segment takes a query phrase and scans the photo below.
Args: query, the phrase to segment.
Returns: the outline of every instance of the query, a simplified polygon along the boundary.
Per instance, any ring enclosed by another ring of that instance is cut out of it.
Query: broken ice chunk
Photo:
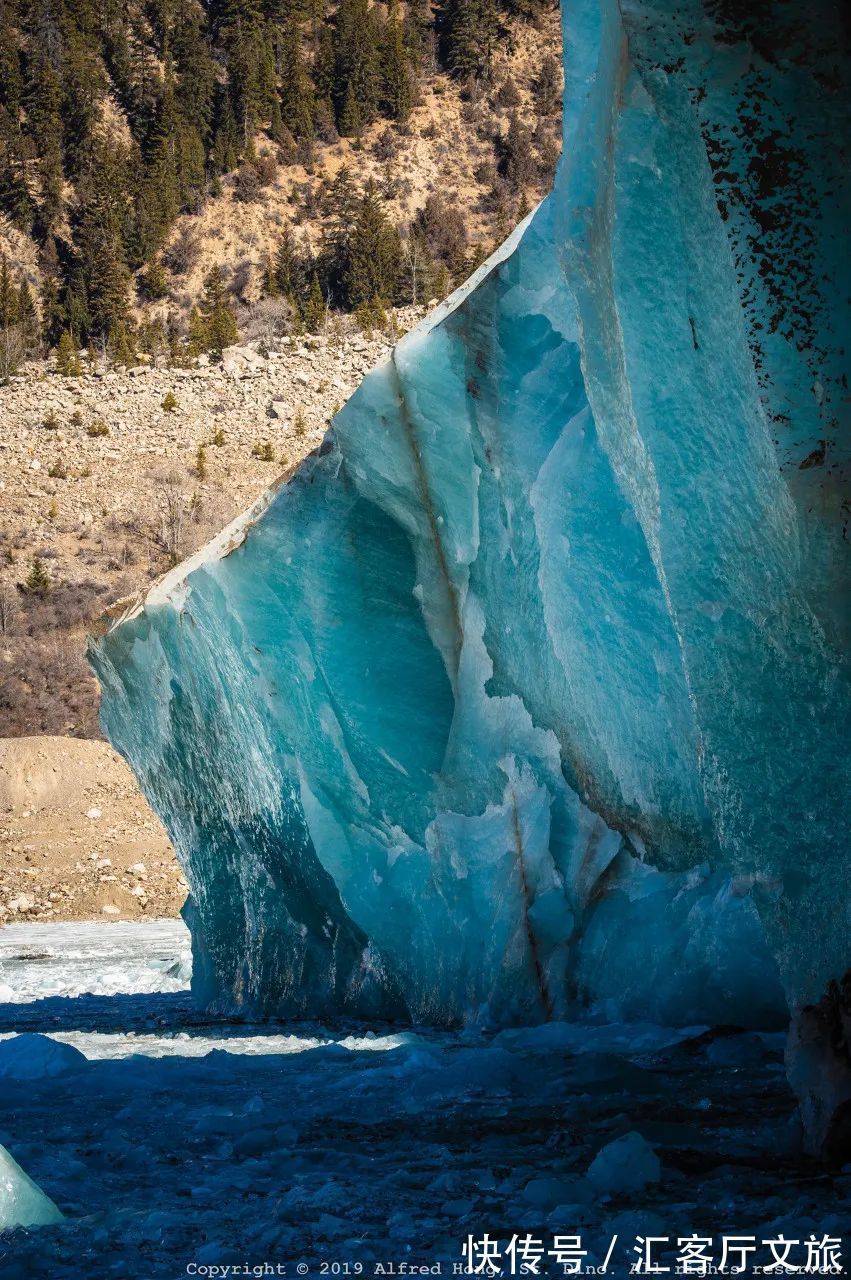
[[[5,1230],[18,1226],[37,1226],[61,1222],[64,1216],[54,1203],[29,1177],[4,1147],[0,1146],[0,1230]]]
[[[639,1133],[633,1131],[605,1146],[600,1150],[589,1168],[587,1177],[600,1196],[617,1196],[641,1191],[649,1185],[660,1181],[661,1165],[658,1157],[652,1147]]]
[[[84,1054],[73,1046],[44,1035],[32,1033],[24,1033],[0,1041],[0,1079],[23,1080],[32,1080],[62,1075],[87,1067],[88,1061]]]

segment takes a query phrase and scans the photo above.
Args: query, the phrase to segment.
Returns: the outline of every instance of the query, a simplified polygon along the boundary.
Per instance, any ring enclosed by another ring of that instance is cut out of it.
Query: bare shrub
[[[4,641],[7,651],[0,675],[0,721],[3,733],[12,737],[22,734],[70,734],[93,737],[99,735],[97,687],[85,660],[85,636],[104,607],[109,589],[105,584],[88,580],[74,583],[55,582],[48,594],[23,593],[11,604],[8,592],[0,584],[0,626],[7,625]],[[8,611],[9,620],[4,624],[1,617]]]
[[[539,125],[534,134],[534,141],[538,151],[538,172],[541,183],[547,187],[552,185],[561,151],[560,137],[554,132]]]
[[[410,235],[402,243],[402,262],[407,295],[413,305],[419,305],[428,290],[428,278],[430,259],[420,236]]]
[[[497,175],[496,167],[492,159],[486,159],[479,164],[474,172],[475,180],[485,186],[491,186]]]
[[[261,191],[261,183],[256,165],[249,163],[243,163],[237,173],[235,182],[234,193],[235,199],[242,203],[255,203],[260,199]]]
[[[6,579],[1,579],[0,584],[0,637],[7,637],[13,633],[19,613],[17,594],[11,583]]]
[[[514,108],[518,106],[520,102],[520,95],[516,84],[512,76],[509,74],[497,89],[494,95],[496,103],[501,107],[506,108]]]
[[[400,146],[398,138],[393,129],[387,127],[378,135],[373,148],[373,152],[377,159],[384,161],[392,160],[398,153]]]
[[[171,244],[166,247],[162,254],[163,263],[176,275],[184,275],[191,271],[196,264],[200,254],[199,233],[185,225],[180,230]]]
[[[248,308],[245,322],[242,329],[244,338],[248,340],[260,340],[269,344],[274,340],[291,332],[293,320],[293,308],[285,298],[264,297]]]
[[[153,477],[153,487],[157,508],[155,517],[158,543],[172,565],[177,564],[182,557],[184,549],[187,498],[183,488],[182,477],[178,471],[171,469],[156,473]]]
[[[236,298],[242,298],[251,285],[253,274],[253,266],[250,259],[244,257],[240,259],[233,269],[228,282],[228,289]]]
[[[267,186],[275,180],[278,168],[278,162],[276,156],[270,152],[266,151],[259,156],[255,163],[255,168],[258,181],[261,186]]]
[[[98,721],[98,692],[95,680],[85,661],[85,639],[82,633],[68,634],[49,632],[35,639],[28,635],[15,636],[10,647],[10,661],[5,662],[0,681],[0,722],[6,736],[41,734],[68,734],[80,737],[100,737]]]
[[[231,521],[237,513],[237,505],[220,487],[208,488],[204,494],[193,494],[189,504],[190,526],[187,533],[186,553],[190,554],[196,549],[205,545]]]
[[[20,326],[13,326],[0,330],[0,382],[5,382],[15,373],[27,354],[27,344],[24,333]]]

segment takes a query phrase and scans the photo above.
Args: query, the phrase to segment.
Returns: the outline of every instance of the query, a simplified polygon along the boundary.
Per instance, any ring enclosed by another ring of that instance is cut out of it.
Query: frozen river
[[[803,1261],[810,1239],[842,1238],[849,1221],[849,1174],[828,1175],[800,1157],[793,1102],[782,1071],[782,1039],[777,1036],[590,1022],[484,1035],[379,1027],[220,1023],[196,1013],[188,996],[189,938],[179,922],[152,924],[13,926],[0,931],[0,1037],[35,1032],[74,1045],[85,1057],[65,1074],[21,1080],[4,1077],[0,1042],[0,1140],[66,1215],[62,1224],[0,1236],[2,1275],[7,1277],[167,1277],[226,1274],[213,1268],[274,1266],[289,1275],[387,1274],[390,1266],[428,1264],[451,1276],[469,1238],[492,1240],[506,1275],[520,1265],[516,1241],[529,1238],[539,1274],[562,1274],[555,1237],[571,1236],[575,1258],[627,1276],[641,1238],[656,1237],[660,1262],[675,1268],[679,1239],[694,1233],[711,1241],[717,1261],[725,1234],[753,1236],[762,1264],[772,1261],[763,1239],[799,1240],[789,1256]],[[588,1175],[599,1151],[628,1134],[636,1134],[625,1172],[613,1158]]]
[[[7,1003],[29,1002],[50,996],[75,997],[85,993],[110,996],[118,994],[174,992],[188,988],[191,971],[191,950],[189,932],[180,920],[162,920],[144,924],[94,922],[8,925],[0,930],[0,1001]]]

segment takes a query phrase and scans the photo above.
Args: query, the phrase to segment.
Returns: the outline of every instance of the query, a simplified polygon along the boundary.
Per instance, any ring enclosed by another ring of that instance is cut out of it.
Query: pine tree
[[[48,594],[51,588],[51,583],[49,575],[43,560],[36,555],[32,561],[30,571],[23,585],[24,589],[27,594],[43,597]]]
[[[412,104],[412,91],[409,58],[405,45],[403,28],[400,16],[398,0],[391,0],[383,34],[382,49],[382,103],[387,113],[394,119],[402,121],[407,120]]]
[[[197,354],[191,336],[184,342],[173,321],[171,316],[166,329],[166,367],[171,368],[191,367],[191,356]],[[197,312],[193,307],[193,310],[197,317]]]
[[[275,71],[273,53],[267,36],[261,5],[254,0],[223,0],[219,7],[218,21],[222,43],[227,55],[230,94],[238,128],[241,149],[248,149],[258,120],[270,105],[275,91]]]
[[[445,0],[441,25],[441,48],[445,64],[453,74],[465,79],[479,77],[490,65],[498,29],[498,22],[494,0]]]
[[[432,297],[440,300],[446,297],[450,290],[452,282],[450,273],[445,263],[442,262],[435,265],[431,275],[429,291]]]
[[[284,144],[286,136],[293,137],[285,127],[283,121],[280,102],[276,96],[271,105],[270,116],[269,135],[272,140],[280,144]]]
[[[430,0],[411,0],[406,7],[404,23],[405,44],[413,69],[418,72],[424,69],[433,70],[435,65],[435,51],[434,24]]]
[[[197,306],[193,305],[190,311],[187,323],[188,348],[191,355],[196,355],[207,350],[207,336],[205,322]],[[175,367],[179,367],[181,355],[178,334],[173,328],[170,333],[170,353],[172,363]]]
[[[366,122],[358,101],[358,94],[351,80],[346,87],[342,111],[339,120],[339,131],[341,136],[359,138]]]
[[[395,294],[400,272],[402,255],[399,234],[384,213],[380,195],[374,181],[370,180],[361,199],[355,224],[349,244],[343,279],[347,303],[351,307],[380,300],[385,303],[391,302]]]
[[[179,7],[171,39],[171,49],[177,74],[176,93],[177,104],[186,125],[197,132],[203,148],[211,142],[216,81],[216,67],[206,36],[203,11],[189,0],[177,0]]]
[[[295,139],[311,141],[314,137],[314,104],[313,88],[304,63],[300,30],[293,24],[284,34],[281,42],[280,61],[281,84],[280,97],[280,110],[282,123]]]
[[[547,53],[541,62],[537,78],[534,85],[535,99],[538,112],[542,115],[547,116],[557,112],[560,103],[561,85],[561,69],[558,61],[551,53]]]
[[[239,138],[232,96],[229,87],[220,90],[217,103],[215,133],[211,156],[217,173],[227,173],[236,168],[239,160],[240,149]]]
[[[48,236],[40,256],[40,265],[42,277],[42,284],[40,292],[41,336],[44,345],[50,347],[56,344],[63,329],[67,324],[67,318],[60,294],[61,283],[59,275],[58,255],[53,237]]]
[[[0,109],[0,208],[19,229],[29,233],[33,218],[33,205],[26,179],[26,160],[23,141],[17,121],[12,120],[5,109]]]
[[[342,165],[328,190],[323,203],[323,212],[326,224],[325,229],[329,241],[337,252],[341,252],[347,244],[351,233],[358,206],[358,191],[348,166]]]
[[[113,328],[110,335],[110,356],[114,364],[126,367],[131,367],[137,363],[137,355],[134,343],[131,338],[129,327],[123,322],[119,322]]]
[[[313,80],[318,114],[324,111],[334,116],[333,105],[336,83],[336,58],[333,32],[329,23],[323,22],[318,28],[315,35],[315,52],[313,64]]]
[[[138,349],[151,357],[152,366],[156,367],[159,356],[167,350],[165,327],[162,316],[155,316],[151,321],[141,321],[137,331]]]
[[[3,253],[0,257],[0,329],[8,329],[18,321],[18,294],[11,274],[6,256]]]
[[[379,91],[378,59],[374,23],[369,12],[367,0],[341,0],[338,10],[335,34],[335,75],[334,98],[338,113],[338,126],[343,136],[358,136],[362,129],[371,122],[377,111]]]
[[[77,242],[79,258],[80,281],[85,293],[86,314],[80,327],[97,335],[109,336],[128,319],[129,274],[125,263],[122,230],[127,213],[126,172],[123,155],[105,144],[95,149],[85,178],[83,203],[80,215]]]
[[[143,297],[152,301],[162,300],[168,296],[169,291],[167,277],[162,264],[159,260],[155,260],[141,273],[138,279],[138,288]]]
[[[318,273],[314,271],[312,276],[311,287],[304,309],[304,327],[310,333],[318,333],[324,324],[326,313],[326,307],[319,281]]]
[[[466,262],[465,275],[468,277],[474,273],[487,259],[487,249],[484,244],[479,243],[474,245],[469,254]]]
[[[175,98],[173,68],[169,58],[165,68],[162,90],[155,113],[145,151],[145,184],[148,190],[149,226],[148,242],[143,248],[141,257],[143,261],[148,259],[153,251],[160,247],[180,208],[181,198],[181,183],[184,179],[178,168],[181,125]]]
[[[63,89],[61,79],[43,51],[34,60],[26,92],[27,124],[39,160],[40,202],[39,215],[43,232],[49,231],[61,215],[63,191],[62,126]]]
[[[205,348],[216,358],[221,359],[223,349],[239,341],[239,334],[235,317],[227,297],[224,284],[219,267],[215,265],[204,280],[204,295],[199,308],[201,327],[200,331]]]
[[[533,182],[536,176],[536,167],[531,145],[532,136],[530,131],[514,112],[509,123],[509,127],[503,142],[504,156],[504,171],[511,190],[518,193],[522,192],[526,186]]]
[[[100,117],[101,103],[106,87],[102,71],[93,50],[86,45],[77,32],[72,32],[66,46],[62,69],[63,100],[62,104],[63,146],[66,169],[72,177],[79,177],[92,150],[95,127]]]
[[[17,118],[21,109],[23,93],[23,78],[21,72],[21,60],[16,33],[16,16],[13,6],[3,4],[0,8],[0,106],[4,107],[12,118]]]
[[[292,300],[296,298],[298,292],[301,270],[291,230],[288,226],[283,230],[276,254],[274,266],[274,281],[277,292]]]
[[[280,295],[280,289],[278,285],[274,261],[271,254],[267,254],[264,264],[262,282],[262,292],[264,296],[275,298]]]
[[[70,331],[66,329],[62,332],[56,351],[56,366],[57,372],[65,376],[79,376],[82,371],[79,359],[77,345]]]
[[[28,353],[38,346],[39,326],[37,311],[31,288],[27,280],[23,278],[18,292],[17,305],[17,322],[21,330],[26,349]]]

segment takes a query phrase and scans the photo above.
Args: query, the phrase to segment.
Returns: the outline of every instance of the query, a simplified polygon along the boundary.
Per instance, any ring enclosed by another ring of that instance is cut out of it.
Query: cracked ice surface
[[[848,263],[842,244],[843,179],[835,140],[846,135],[848,83],[830,8],[787,3],[766,28],[699,0],[579,0],[566,10],[565,150],[554,193],[473,282],[401,343],[338,415],[322,449],[266,504],[160,587],[93,646],[107,736],[127,757],[171,834],[191,885],[195,994],[212,1006],[304,1015],[347,1013],[445,1024],[562,1021],[590,1004],[607,1017],[779,1026],[790,1003],[812,1000],[848,968],[851,909],[846,855],[848,679],[840,427]]]

